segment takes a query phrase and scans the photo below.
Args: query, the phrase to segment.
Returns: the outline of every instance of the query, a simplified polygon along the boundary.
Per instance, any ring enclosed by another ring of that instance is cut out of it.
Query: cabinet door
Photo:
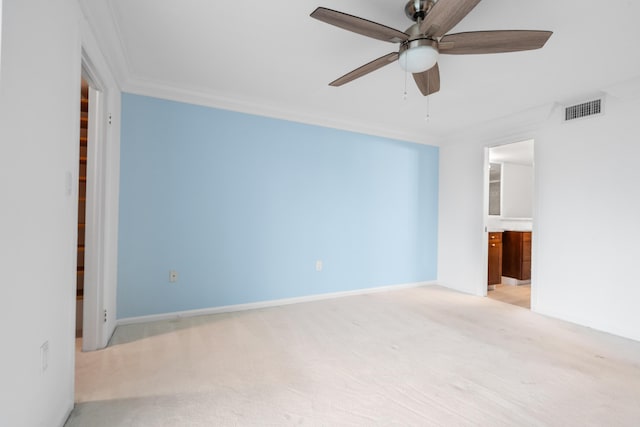
[[[505,231],[503,237],[504,241],[502,267],[504,276],[514,278],[518,278],[520,275],[521,261],[522,244],[521,233],[512,231]]]
[[[531,232],[526,232],[506,231],[503,236],[503,254],[502,267],[504,276],[514,278],[520,280],[530,280],[531,276]]]
[[[522,252],[521,275],[521,280],[531,280],[531,232],[524,232],[522,242]]]
[[[488,285],[500,284],[502,280],[502,233],[489,233],[488,246]]]

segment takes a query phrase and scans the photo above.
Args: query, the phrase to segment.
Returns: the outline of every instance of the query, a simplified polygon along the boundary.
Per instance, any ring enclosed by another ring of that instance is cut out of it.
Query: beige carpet
[[[640,344],[541,316],[525,309],[484,298],[472,297],[433,286],[258,310],[119,327],[108,349],[77,355],[77,405],[66,426],[282,426],[636,426],[640,425]]]

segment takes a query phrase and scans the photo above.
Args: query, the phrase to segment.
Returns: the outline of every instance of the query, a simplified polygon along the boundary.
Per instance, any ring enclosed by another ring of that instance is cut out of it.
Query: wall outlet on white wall
[[[172,269],[169,273],[169,280],[172,284],[173,283],[177,282],[178,278],[178,274],[177,271],[173,270]]]

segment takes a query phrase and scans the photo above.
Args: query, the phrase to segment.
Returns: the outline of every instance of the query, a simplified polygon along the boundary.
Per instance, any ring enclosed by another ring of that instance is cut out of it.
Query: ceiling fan
[[[390,53],[372,61],[350,72],[330,83],[329,86],[340,86],[372,72],[397,60],[402,68],[412,74],[419,89],[423,95],[427,96],[440,90],[440,74],[437,62],[439,54],[451,54],[455,55],[501,53],[531,50],[542,48],[553,33],[549,31],[510,30],[465,32],[454,34],[446,33],[458,24],[481,0],[410,0],[405,7],[405,14],[416,23],[403,32],[356,16],[321,7],[317,8],[310,16],[326,23],[369,37],[388,42],[400,44],[399,51]]]

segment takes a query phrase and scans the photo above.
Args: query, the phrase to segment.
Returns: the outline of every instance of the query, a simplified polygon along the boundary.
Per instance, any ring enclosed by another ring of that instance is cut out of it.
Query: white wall
[[[534,255],[537,259],[535,301],[537,311],[640,341],[640,281],[637,264],[640,259],[640,171],[638,164],[640,157],[640,121],[640,100],[626,101],[608,98],[605,115],[565,124],[550,123],[542,129],[536,144],[536,190],[538,202],[535,217],[534,244],[538,245]]]
[[[503,163],[502,168],[502,207],[501,212],[503,217],[508,218],[531,218],[533,213],[533,180],[534,178],[532,166],[509,163]]]
[[[75,249],[77,206],[77,185],[73,184],[72,194],[66,194],[67,174],[71,174],[73,183],[77,178],[77,159],[79,128],[80,41],[77,23],[78,16],[76,2],[72,0],[5,0],[3,6],[2,68],[0,76],[0,190],[2,207],[0,225],[0,254],[2,277],[0,304],[2,351],[0,391],[0,426],[45,426],[60,425],[73,405],[75,304]],[[40,348],[46,340],[49,344],[48,369],[42,374]]]
[[[531,138],[535,140],[535,174],[532,270],[532,307],[535,311],[640,341],[640,312],[636,308],[640,300],[640,285],[635,264],[640,257],[640,220],[640,191],[637,186],[640,181],[640,170],[637,166],[640,150],[637,140],[640,135],[640,101],[608,98],[606,115],[569,123],[561,123],[556,112],[550,116],[541,108],[533,125],[529,117],[515,117],[458,135],[448,144],[441,146],[441,167],[439,247],[439,283],[475,295],[483,295],[486,267],[484,263],[486,241],[482,221],[483,215],[484,147]]]
[[[73,406],[74,396],[75,301],[79,114],[81,55],[80,13],[76,0],[3,0],[2,56],[0,76],[0,267],[2,274],[0,289],[0,334],[2,341],[0,372],[0,426],[61,426]],[[42,373],[41,344],[48,342],[49,349],[48,368]]]

